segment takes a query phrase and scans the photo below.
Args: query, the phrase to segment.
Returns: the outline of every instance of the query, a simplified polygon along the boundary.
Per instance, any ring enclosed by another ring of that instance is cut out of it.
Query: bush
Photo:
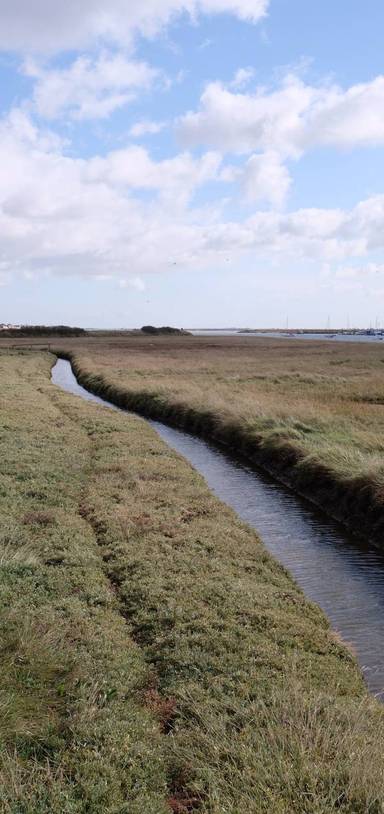
[[[141,331],[146,334],[155,335],[169,335],[178,334],[185,335],[189,333],[182,329],[175,328],[168,326],[158,327],[158,328],[150,325],[141,327]]]

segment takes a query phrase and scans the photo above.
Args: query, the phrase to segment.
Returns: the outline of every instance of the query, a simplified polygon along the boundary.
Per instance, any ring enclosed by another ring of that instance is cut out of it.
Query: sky
[[[132,328],[147,324],[193,327],[335,327],[384,325],[384,2],[378,0],[234,0],[80,0],[0,0],[0,322],[78,325],[87,328]]]

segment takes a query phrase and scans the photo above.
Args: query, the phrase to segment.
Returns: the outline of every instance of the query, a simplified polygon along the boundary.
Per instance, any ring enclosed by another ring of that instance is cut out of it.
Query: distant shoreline
[[[235,328],[189,328],[185,330],[196,332],[220,332],[246,334],[275,334],[288,335],[307,334],[340,335],[384,335],[384,328],[376,329],[355,328],[351,329],[343,328],[328,329],[320,328],[297,328],[293,329],[273,328],[257,328],[253,329],[245,328]]]
[[[317,330],[313,329],[281,330],[283,329],[257,329],[253,330],[249,329],[189,329],[190,333],[196,336],[228,336],[251,337],[267,337],[281,339],[313,340],[369,342],[379,342],[384,341],[384,330],[373,331],[361,329],[353,329],[348,331],[345,329],[336,329],[333,331],[321,329]]]

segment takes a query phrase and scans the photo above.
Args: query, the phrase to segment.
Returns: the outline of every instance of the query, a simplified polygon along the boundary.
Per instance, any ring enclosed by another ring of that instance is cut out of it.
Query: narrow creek
[[[224,502],[233,508],[242,519],[256,529],[268,550],[288,569],[307,596],[321,607],[328,617],[333,628],[354,648],[370,691],[384,699],[384,554],[370,544],[350,535],[342,528],[282,485],[228,453],[194,436],[151,419],[150,424],[167,444],[181,454],[202,474],[211,490]],[[78,384],[69,362],[59,359],[52,369],[52,382],[68,392],[118,411],[116,406],[89,392]]]

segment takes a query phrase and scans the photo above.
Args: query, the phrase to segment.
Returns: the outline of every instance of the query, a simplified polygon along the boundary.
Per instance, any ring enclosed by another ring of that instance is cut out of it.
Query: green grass
[[[1,435],[0,540],[0,641],[1,661],[0,684],[0,810],[6,814],[70,814],[80,812],[166,812],[166,770],[159,742],[161,735],[156,721],[141,699],[151,677],[142,653],[132,640],[103,567],[103,561],[92,529],[78,511],[87,487],[90,463],[90,443],[87,431],[65,413],[66,399],[62,395],[55,403],[49,383],[50,358],[1,355],[0,364],[2,387]]]
[[[2,446],[0,580],[2,669],[0,674],[1,744],[0,809],[13,814],[147,814],[199,812],[205,814],[326,814],[335,810],[352,814],[378,814],[383,811],[384,710],[366,691],[353,657],[331,632],[323,613],[306,598],[283,568],[271,558],[256,535],[209,492],[202,478],[140,419],[87,404],[49,385],[49,357],[38,354],[3,353],[0,357],[3,399],[0,432]]]
[[[338,809],[352,812],[379,811],[384,791],[381,778],[382,758],[376,735],[382,732],[383,710],[367,699],[351,655],[335,640],[321,612],[307,601],[284,570],[269,556],[255,534],[207,492],[203,480],[155,437],[137,420],[140,431],[132,435],[132,425],[116,425],[117,435],[109,436],[109,451],[95,434],[95,472],[87,506],[107,557],[110,578],[114,581],[133,632],[155,670],[157,692],[172,702],[171,731],[168,747],[174,771],[174,787],[183,799],[194,801],[206,812],[326,812]],[[113,450],[119,450],[118,470],[107,462],[116,459]],[[107,498],[101,507],[100,493]]]

